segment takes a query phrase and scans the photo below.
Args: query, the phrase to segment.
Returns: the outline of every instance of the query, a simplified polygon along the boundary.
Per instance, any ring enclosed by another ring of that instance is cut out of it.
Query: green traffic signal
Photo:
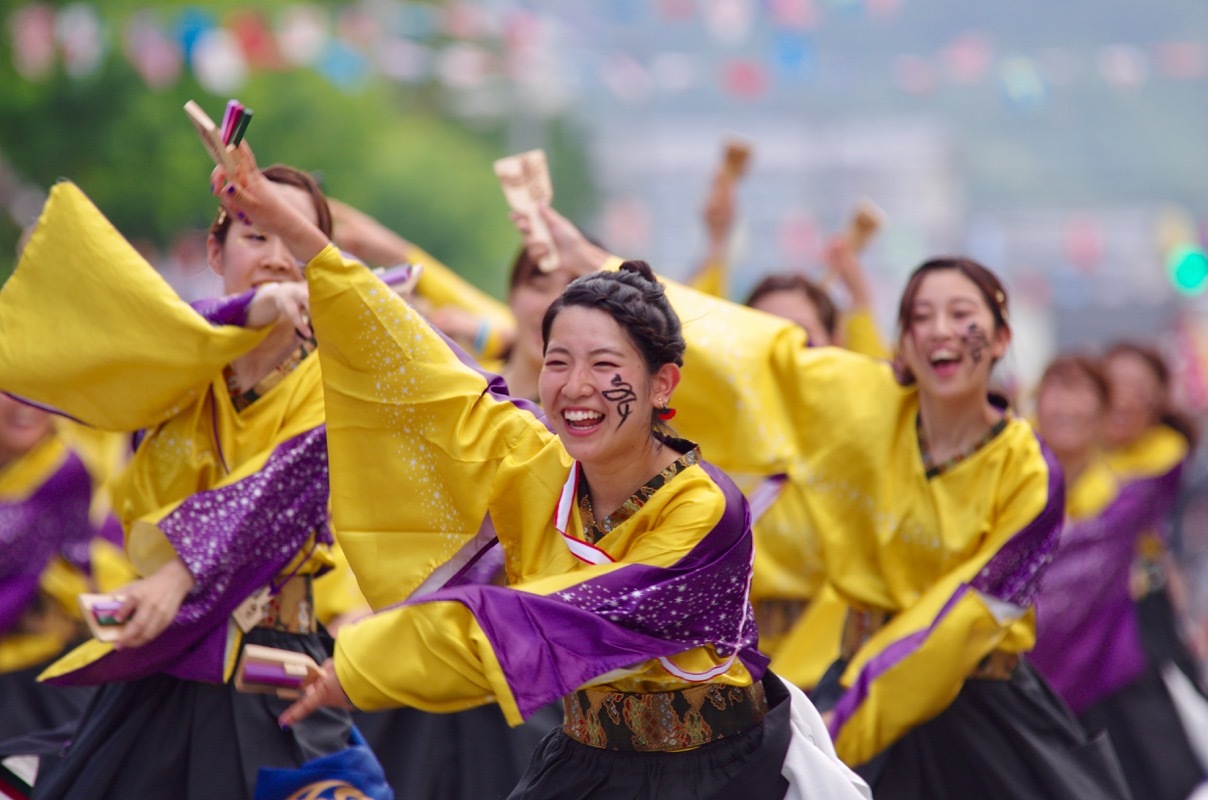
[[[1168,258],[1168,267],[1172,282],[1176,290],[1183,294],[1192,295],[1199,294],[1208,288],[1208,256],[1199,247],[1183,246],[1172,250]]]

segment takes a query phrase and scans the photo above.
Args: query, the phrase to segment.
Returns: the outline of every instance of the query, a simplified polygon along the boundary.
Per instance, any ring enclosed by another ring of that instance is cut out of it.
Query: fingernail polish
[[[279,727],[283,732],[287,732],[291,731],[291,727],[287,724],[282,723]]]
[[[235,189],[234,185],[230,185],[232,186],[228,186],[227,191],[228,195],[232,195],[235,193]]]

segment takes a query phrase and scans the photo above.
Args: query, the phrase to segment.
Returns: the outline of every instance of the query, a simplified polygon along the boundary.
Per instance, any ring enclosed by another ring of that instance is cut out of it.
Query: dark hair
[[[528,251],[527,247],[521,246],[513,259],[509,272],[508,291],[514,290],[519,286],[527,283],[536,275],[541,273],[538,262],[532,258]],[[597,238],[590,234],[583,232],[583,237],[590,243],[603,250],[609,250]]]
[[[803,293],[816,309],[819,319],[830,336],[834,337],[837,333],[839,316],[838,311],[831,297],[820,285],[799,274],[787,273],[767,275],[752,290],[746,302],[746,306],[754,306],[756,302],[765,296],[777,292],[794,291]]]
[[[1002,283],[992,271],[974,260],[963,257],[943,257],[929,260],[918,267],[911,275],[901,297],[898,315],[899,333],[904,333],[909,327],[911,313],[923,280],[931,273],[943,270],[953,270],[959,272],[975,284],[994,317],[995,329],[1010,329],[1008,318],[1008,296]]]
[[[292,186],[305,192],[310,196],[315,207],[317,226],[329,240],[333,232],[333,222],[331,210],[325,196],[313,176],[308,173],[290,166],[277,164],[261,170],[262,174],[271,182]],[[224,243],[232,221],[223,207],[219,211],[208,232],[220,243]]]
[[[1110,398],[1110,387],[1102,365],[1096,358],[1083,354],[1067,354],[1056,358],[1046,367],[1039,381],[1039,389],[1043,390],[1044,386],[1051,381],[1067,382],[1081,380],[1091,384],[1102,405],[1106,407]]]
[[[552,323],[561,311],[570,307],[597,309],[609,314],[625,332],[642,358],[649,373],[653,374],[666,364],[682,366],[685,346],[679,318],[666,298],[664,288],[658,281],[649,265],[643,261],[625,261],[617,271],[602,271],[576,278],[548,308],[542,320],[543,349],[547,346]],[[652,408],[652,427],[661,432],[666,432],[666,427]]]
[[[1198,426],[1189,416],[1174,408],[1171,402],[1170,393],[1172,382],[1171,372],[1163,356],[1155,347],[1135,341],[1126,340],[1116,342],[1110,346],[1104,358],[1105,362],[1119,356],[1133,356],[1140,360],[1152,372],[1162,391],[1162,396],[1158,410],[1158,422],[1171,428],[1183,436],[1192,448],[1196,446],[1198,439]]]
[[[537,262],[530,256],[526,247],[522,246],[514,257],[509,274],[508,292],[515,290],[518,286],[528,283],[534,275],[540,271]]]
[[[925,262],[914,270],[908,280],[900,301],[898,315],[899,338],[909,329],[912,310],[924,279],[932,273],[945,270],[957,271],[975,284],[994,317],[995,332],[1001,329],[1010,330],[1007,293],[1002,283],[992,271],[974,260],[964,257],[939,257]],[[914,383],[915,378],[902,361],[899,353],[894,362],[894,368],[900,382],[904,384]]]

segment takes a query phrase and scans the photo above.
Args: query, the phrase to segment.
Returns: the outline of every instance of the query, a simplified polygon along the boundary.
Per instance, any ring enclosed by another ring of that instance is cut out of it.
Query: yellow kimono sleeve
[[[842,633],[848,607],[830,586],[824,586],[813,598],[809,606],[793,628],[781,639],[769,666],[774,673],[804,690],[812,690],[830,666],[839,658]]]
[[[837,705],[831,725],[837,752],[848,765],[861,765],[951,704],[974,668],[992,651],[1024,652],[1034,646],[1034,614],[1030,607],[1042,569],[1056,542],[1063,516],[1064,495],[1059,471],[1038,454],[1019,472],[1013,486],[1000,487],[998,514],[973,557],[960,564],[922,593],[914,604],[904,609],[862,646],[846,669],[841,681],[848,690]]]
[[[95,537],[90,545],[90,556],[92,564],[93,576],[97,591],[104,593],[112,592],[138,579],[138,575],[123,549],[100,537]]]
[[[31,239],[14,272],[0,291],[0,389],[65,413],[92,426],[107,430],[128,431],[149,427],[169,417],[204,392],[214,373],[259,342],[265,332],[212,326],[189,307],[117,231],[75,185],[63,181],[53,188]]]
[[[679,434],[699,444],[709,461],[730,473],[757,475],[788,473],[797,456],[797,412],[783,386],[796,383],[797,357],[805,351],[804,332],[799,326],[663,279],[668,297],[681,320],[686,347],[681,383],[672,401],[679,411],[674,424]]]
[[[563,463],[560,480],[564,479],[571,462],[551,432],[532,414],[493,394],[484,376],[463,362],[421,317],[358,262],[346,261],[329,245],[307,267],[312,312],[319,338],[327,423],[334,530],[365,595],[374,609],[405,600],[437,567],[449,562],[482,528],[500,461],[536,459]]]
[[[405,606],[390,612],[375,614],[343,629],[336,642],[336,675],[351,700],[359,709],[372,710],[403,706],[434,712],[453,712],[497,701],[511,724],[520,724],[521,715],[488,639],[468,608],[454,600]]]
[[[882,338],[872,315],[868,309],[859,309],[850,312],[844,316],[845,347],[851,351],[881,360],[890,360],[892,354]]]
[[[721,298],[713,297],[660,276],[671,304],[679,316],[686,345],[681,381],[672,401],[678,412],[673,425],[681,435],[699,444],[709,461],[731,474],[749,476],[794,475],[820,413],[833,414],[829,407],[862,396],[894,381],[883,363],[836,348],[806,348],[805,332],[799,325]],[[617,269],[623,260],[614,256],[602,268]],[[825,391],[818,391],[811,383],[825,384]]]

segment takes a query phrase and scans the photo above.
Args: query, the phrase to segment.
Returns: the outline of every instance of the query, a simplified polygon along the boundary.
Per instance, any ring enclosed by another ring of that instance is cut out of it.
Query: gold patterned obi
[[[840,654],[843,661],[850,661],[864,644],[892,618],[892,612],[881,610],[869,610],[849,609],[845,621],[841,642]],[[996,649],[983,658],[969,673],[969,679],[992,680],[1009,680],[1020,662],[1020,655]]]
[[[578,691],[563,698],[564,716],[563,733],[577,742],[602,749],[651,752],[687,750],[747,731],[759,724],[767,714],[768,706],[762,682],[744,687],[707,683],[676,691],[640,693],[588,689]]]
[[[258,626],[278,631],[299,634],[314,634],[317,629],[314,607],[312,575],[292,576],[266,602]]]

